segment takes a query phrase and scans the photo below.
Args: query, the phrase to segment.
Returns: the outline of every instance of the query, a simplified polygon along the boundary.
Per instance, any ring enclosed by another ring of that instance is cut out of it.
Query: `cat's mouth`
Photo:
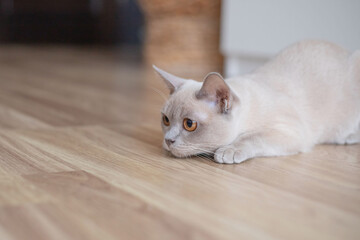
[[[191,154],[186,151],[186,147],[184,146],[176,146],[172,145],[168,146],[164,141],[163,146],[163,148],[167,151],[171,153],[174,156],[180,158],[188,157],[195,154]]]

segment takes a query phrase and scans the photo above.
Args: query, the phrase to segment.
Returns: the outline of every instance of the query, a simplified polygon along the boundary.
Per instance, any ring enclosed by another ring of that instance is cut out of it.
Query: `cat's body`
[[[334,44],[318,41],[304,41],[293,45],[284,50],[271,61],[250,74],[225,80],[215,74],[211,74],[204,80],[204,84],[190,80],[182,80],[159,70],[173,93],[162,111],[173,125],[163,126],[166,139],[171,139],[163,146],[177,157],[186,156],[205,152],[209,153],[213,152],[215,161],[222,163],[237,163],[253,157],[289,155],[310,150],[315,144],[324,143],[349,144],[360,142],[360,50],[352,54]],[[193,133],[181,128],[181,122],[184,118],[191,119],[198,124],[197,128]]]

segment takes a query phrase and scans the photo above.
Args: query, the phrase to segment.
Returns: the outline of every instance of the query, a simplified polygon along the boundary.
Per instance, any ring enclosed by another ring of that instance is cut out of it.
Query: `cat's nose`
[[[165,139],[166,144],[170,147],[170,145],[174,143],[176,141],[172,139]]]

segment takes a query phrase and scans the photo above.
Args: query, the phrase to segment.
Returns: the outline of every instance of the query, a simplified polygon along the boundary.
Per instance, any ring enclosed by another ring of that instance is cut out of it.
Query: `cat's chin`
[[[178,158],[184,158],[194,155],[196,155],[196,153],[185,153],[184,151],[180,151],[179,149],[172,147],[169,148],[165,143],[164,141],[163,144],[163,149],[170,153],[172,155]]]
[[[169,153],[175,157],[180,158],[185,158],[193,156],[200,154],[202,154],[202,152],[193,150],[194,151],[184,151],[183,149],[181,150],[182,147],[180,147],[180,149],[175,146],[176,147],[170,146],[172,147],[167,146],[164,142],[163,145],[163,149],[165,150]]]
[[[202,153],[200,152],[188,152],[180,151],[175,148],[174,148],[170,150],[167,150],[174,156],[178,158],[185,158],[193,156],[200,154]]]
[[[196,153],[186,153],[182,151],[180,151],[176,149],[165,149],[175,157],[180,158],[184,158],[189,157],[193,155],[196,155]]]

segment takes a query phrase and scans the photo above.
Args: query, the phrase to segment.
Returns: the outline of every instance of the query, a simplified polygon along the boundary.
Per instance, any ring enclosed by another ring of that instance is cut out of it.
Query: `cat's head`
[[[166,84],[170,91],[170,95],[161,112],[161,123],[164,136],[163,147],[177,157],[184,157],[204,153],[212,153],[218,148],[232,142],[236,136],[236,125],[234,120],[233,111],[239,103],[237,96],[233,93],[219,73],[209,73],[202,83],[193,80],[180,78],[164,71],[154,66],[154,68],[159,74]]]

